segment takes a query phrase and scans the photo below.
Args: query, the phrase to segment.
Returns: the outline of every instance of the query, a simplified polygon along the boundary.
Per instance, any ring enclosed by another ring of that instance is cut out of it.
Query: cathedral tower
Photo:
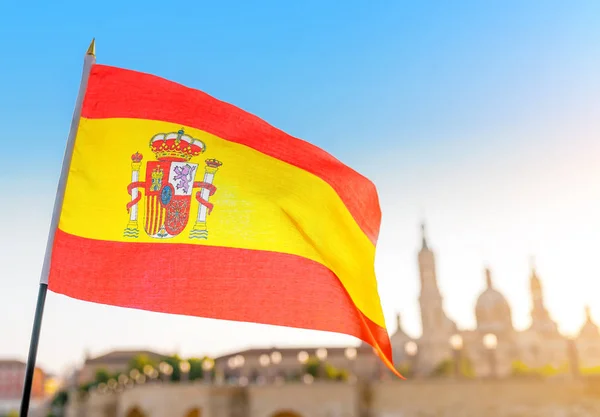
[[[557,325],[551,318],[545,306],[541,281],[537,273],[534,263],[532,260],[530,279],[530,287],[532,303],[531,318],[532,321],[531,328],[541,333],[558,333]]]
[[[422,238],[422,244],[418,255],[418,259],[421,290],[419,300],[421,311],[422,329],[423,337],[432,336],[438,334],[447,327],[449,321],[443,309],[443,298],[438,287],[434,252],[428,247],[425,225],[421,224]]]
[[[534,263],[532,261],[529,282],[532,306],[531,313],[531,325],[528,330],[528,340],[523,351],[523,358],[525,363],[531,367],[539,367],[549,365],[557,367],[569,361],[569,345],[563,336],[559,333],[557,324],[552,319],[545,305],[541,280],[537,273]]]
[[[422,237],[421,248],[418,254],[418,259],[421,291],[420,292],[419,301],[421,313],[422,336],[419,342],[419,357],[418,372],[422,374],[428,374],[443,361],[451,357],[451,352],[449,342],[451,336],[457,332],[456,325],[446,315],[443,308],[443,298],[438,287],[434,253],[428,245],[424,223],[421,225]]]
[[[586,319],[575,341],[576,345],[578,360],[582,368],[594,368],[600,366],[600,331],[598,325],[592,320],[590,306],[585,306],[585,313]]]

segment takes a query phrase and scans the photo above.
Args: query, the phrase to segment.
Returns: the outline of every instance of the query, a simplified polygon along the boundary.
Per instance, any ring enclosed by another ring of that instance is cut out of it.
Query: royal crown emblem
[[[208,199],[215,193],[216,188],[213,184],[215,174],[222,163],[214,159],[206,159],[205,164],[203,181],[195,181],[199,165],[190,161],[195,157],[205,152],[206,147],[203,142],[188,135],[182,129],[175,133],[160,133],[151,138],[149,145],[157,160],[146,162],[145,179],[140,182],[140,171],[143,155],[137,152],[131,156],[132,176],[127,189],[132,199],[126,206],[129,213],[129,221],[123,236],[130,238],[139,238],[138,220],[139,216],[139,203],[142,198],[141,190],[145,192],[143,227],[148,236],[159,239],[171,238],[180,235],[188,224],[193,192],[196,188],[195,199],[199,202],[196,220],[189,235],[189,239],[208,239],[208,232],[206,221],[213,208],[213,204]]]

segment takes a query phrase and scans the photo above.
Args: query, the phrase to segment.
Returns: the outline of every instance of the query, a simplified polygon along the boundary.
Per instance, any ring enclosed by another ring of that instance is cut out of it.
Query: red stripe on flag
[[[357,309],[336,276],[326,267],[309,259],[282,253],[242,249],[182,244],[129,243],[93,240],[70,235],[58,229],[55,236],[49,281],[49,290],[74,298],[97,303],[167,313],[335,332],[354,336],[372,345],[378,344],[382,352],[391,362],[392,352],[388,335],[385,329],[375,324]]]
[[[229,141],[242,144],[319,176],[331,186],[340,197],[357,223],[372,242],[377,243],[381,219],[381,213],[376,189],[373,183],[323,150],[305,141],[296,138],[272,126],[258,117],[228,103],[219,100],[205,93],[153,75],[104,65],[94,65],[91,71],[81,116],[92,119],[113,118],[127,118],[156,120],[174,123],[199,129]]]

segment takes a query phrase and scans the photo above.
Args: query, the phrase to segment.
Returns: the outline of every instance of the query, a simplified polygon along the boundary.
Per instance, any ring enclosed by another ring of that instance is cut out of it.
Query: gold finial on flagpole
[[[93,38],[90,44],[86,53],[86,55],[90,55],[95,56],[95,38]]]

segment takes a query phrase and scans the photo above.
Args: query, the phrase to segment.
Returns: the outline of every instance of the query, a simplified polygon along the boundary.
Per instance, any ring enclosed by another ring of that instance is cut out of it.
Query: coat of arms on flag
[[[139,236],[139,203],[142,199],[141,188],[144,193],[144,206],[143,229],[149,237],[160,239],[172,238],[182,233],[188,224],[193,195],[199,203],[196,220],[189,236],[190,239],[208,239],[208,233],[206,222],[207,216],[212,211],[213,205],[208,199],[217,191],[213,183],[214,176],[222,162],[209,158],[205,162],[203,181],[195,181],[199,167],[197,163],[190,162],[192,158],[205,152],[206,147],[203,142],[188,135],[182,129],[177,132],[156,134],[150,141],[150,147],[157,160],[146,162],[144,180],[140,181],[140,173],[143,155],[137,152],[131,156],[132,168],[131,182],[127,189],[132,199],[127,205],[129,221],[124,232],[124,237],[135,238]],[[193,189],[198,189],[194,196]]]

